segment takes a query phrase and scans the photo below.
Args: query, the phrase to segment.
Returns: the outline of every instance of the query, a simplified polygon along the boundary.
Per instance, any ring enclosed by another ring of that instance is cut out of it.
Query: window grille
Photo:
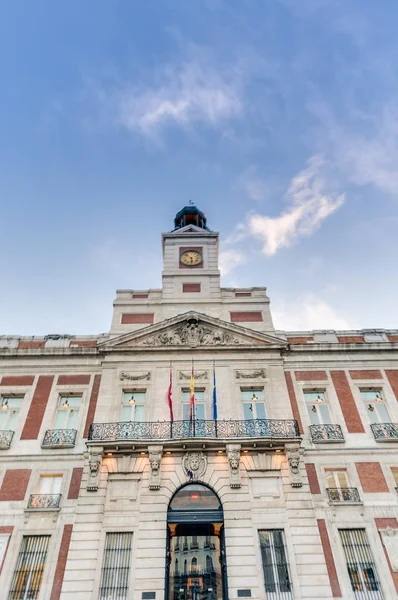
[[[356,598],[362,600],[382,600],[383,596],[376,568],[369,543],[364,529],[343,529],[339,531],[345,555],[350,582]]]
[[[50,537],[49,535],[43,535],[41,536],[24,536],[18,558],[8,598],[8,600],[36,600],[39,596],[40,589],[45,565]]]
[[[100,600],[127,600],[129,583],[131,550],[132,542],[132,533],[107,533],[106,538],[100,588]]]
[[[261,552],[265,584],[266,597],[275,600],[292,600],[293,596],[285,543],[284,534],[283,530],[270,530],[268,531],[259,531]]]

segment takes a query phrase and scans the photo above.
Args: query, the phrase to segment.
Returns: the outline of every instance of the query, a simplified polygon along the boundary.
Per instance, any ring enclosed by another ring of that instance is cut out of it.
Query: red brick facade
[[[12,526],[0,526],[0,534],[9,534],[10,536],[8,540],[7,546],[5,551],[4,554],[2,562],[0,564],[0,574],[1,574],[3,566],[7,553],[11,537],[14,527]]]
[[[94,420],[99,391],[101,380],[101,374],[95,375],[91,393],[88,411],[86,421],[84,433],[84,438],[88,437],[89,428],[91,424]]]
[[[88,385],[90,382],[91,375],[83,375],[77,374],[75,375],[60,375],[57,380],[57,385]]]
[[[95,340],[72,340],[70,343],[70,347],[96,347],[97,343],[97,341]]]
[[[35,341],[21,340],[18,345],[18,349],[37,349],[44,348],[45,344],[44,340],[39,341]]]
[[[306,463],[305,465],[307,473],[309,484],[311,494],[320,494],[321,492],[317,475],[316,471],[315,464],[311,463]]]
[[[306,336],[308,337],[288,337],[288,340],[287,340],[289,344],[305,344],[313,341],[313,337]]]
[[[327,375],[326,371],[297,371],[296,370],[295,375],[297,381],[323,381],[327,380]]]
[[[8,469],[5,473],[0,492],[0,501],[20,501],[24,500],[31,474],[31,469]]]
[[[323,551],[325,558],[327,569],[333,597],[342,597],[341,591],[338,578],[333,555],[325,520],[323,519],[319,519],[317,520]]]
[[[382,374],[380,370],[351,370],[349,371],[350,377],[354,380],[360,380],[377,379],[381,379],[383,378]]]
[[[351,336],[337,336],[339,344],[340,343],[344,343],[348,344],[357,343],[363,343],[365,340],[363,336],[357,335],[353,335]]]
[[[398,401],[398,370],[386,370],[385,372],[391,387],[396,398]]]
[[[182,292],[185,293],[197,293],[201,292],[201,284],[199,283],[183,283],[182,286]]]
[[[4,386],[28,386],[33,385],[34,380],[34,376],[3,376],[1,380],[1,385]]]
[[[73,469],[67,499],[78,499],[81,483],[83,472],[83,468],[78,467]]]
[[[398,522],[396,518],[376,518],[375,520],[376,526],[378,530],[388,528],[394,529],[398,529]],[[391,563],[386,549],[383,543],[383,539],[379,530],[379,534],[387,564],[388,564],[397,594],[398,594],[398,572],[393,571]]]
[[[37,383],[29,410],[21,436],[21,440],[37,439],[50,394],[54,378],[53,376],[40,376]]]
[[[294,419],[298,422],[299,431],[302,435],[303,429],[300,415],[296,396],[292,380],[292,376],[290,372],[285,372],[285,376],[289,397],[293,415]]]
[[[67,559],[70,543],[73,527],[70,523],[64,526],[63,533],[60,546],[56,568],[53,583],[50,600],[59,600],[61,593]]]
[[[154,313],[123,313],[121,319],[121,324],[152,324],[154,321]]]
[[[376,462],[357,462],[355,464],[364,493],[375,493],[388,492],[389,490],[380,463]]]
[[[347,377],[344,371],[331,371],[331,376],[344,418],[349,433],[364,433],[365,431],[353,396],[349,384]]]
[[[259,322],[263,321],[263,317],[262,312],[258,311],[245,311],[247,312],[240,311],[236,311],[230,313],[231,322]]]

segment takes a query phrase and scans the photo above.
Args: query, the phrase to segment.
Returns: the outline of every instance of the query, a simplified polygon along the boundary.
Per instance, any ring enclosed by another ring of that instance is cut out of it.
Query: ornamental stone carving
[[[140,339],[134,340],[131,345],[140,346],[186,346],[190,347],[205,346],[216,346],[243,345],[254,342],[246,339],[230,331],[226,330],[208,324],[201,323],[198,319],[192,318],[185,323],[150,336]]]
[[[100,469],[100,465],[102,454],[103,448],[91,448],[89,456],[89,475],[87,485],[87,491],[97,491],[98,489]]]
[[[256,379],[261,378],[265,379],[266,377],[266,372],[264,369],[260,369],[251,372],[241,371],[235,371],[235,375],[236,379]]]
[[[195,372],[195,380],[202,379],[208,379],[208,371],[204,371],[200,372]],[[193,373],[189,372],[179,372],[179,379],[182,380],[190,380]]]
[[[150,471],[149,490],[160,490],[160,468],[162,456],[163,446],[148,446],[148,450],[150,466]]]
[[[241,488],[240,465],[240,458],[241,444],[227,444],[226,449],[229,463],[230,483],[230,488]]]
[[[191,451],[184,454],[182,464],[184,472],[188,478],[192,481],[196,481],[201,478],[204,474],[207,468],[207,456],[203,452],[195,451]]]
[[[287,455],[289,468],[290,472],[290,478],[292,487],[302,487],[302,482],[300,466],[300,462],[302,451],[297,445],[291,446],[285,445]]]
[[[122,372],[120,375],[120,379],[121,381],[128,380],[134,381],[145,380],[143,379],[150,381],[151,379],[151,372],[148,372],[143,374],[137,375],[133,375],[128,373]]]

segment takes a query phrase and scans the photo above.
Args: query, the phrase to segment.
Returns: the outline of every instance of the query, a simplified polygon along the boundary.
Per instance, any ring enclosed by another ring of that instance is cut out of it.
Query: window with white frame
[[[205,389],[196,389],[195,387],[194,396],[195,400],[194,405],[194,416],[195,420],[203,420],[206,418],[205,413]],[[190,398],[191,395],[190,390],[182,389],[182,420],[190,420],[191,413]]]
[[[345,469],[326,469],[327,487],[330,488],[346,488],[350,487],[349,485],[347,473]]]
[[[391,421],[383,394],[381,389],[361,389],[360,393],[366,409],[370,423],[390,423]]]
[[[49,494],[53,495],[61,493],[62,479],[62,474],[46,474],[40,476],[38,488],[38,494]]]
[[[274,530],[260,530],[259,533],[265,588],[267,598],[271,598],[289,600],[293,598],[285,541],[284,531],[279,528]]]
[[[49,535],[38,535],[36,536],[24,536],[22,542],[8,597],[8,600],[37,600],[39,597],[50,537]]]
[[[21,408],[23,402],[24,396],[5,395],[1,397],[0,414],[0,430],[4,430],[15,431]]]
[[[331,424],[332,422],[328,401],[324,391],[314,391],[304,390],[304,397],[311,425],[316,425]]]
[[[348,573],[352,589],[357,599],[370,600],[382,600],[384,596],[382,592],[375,564],[365,529],[341,529],[339,532],[345,556]]]
[[[57,411],[54,424],[54,429],[76,430],[78,426],[79,413],[82,402],[82,396],[74,395],[63,395],[59,397]]]
[[[264,398],[264,390],[261,388],[253,388],[247,389],[241,388],[240,392],[241,394],[241,399],[243,406],[243,414],[245,420],[260,419],[266,419],[266,414]]]
[[[121,420],[123,422],[135,421],[136,422],[143,422],[145,416],[144,412],[145,408],[145,402],[146,390],[133,390],[131,391],[124,391],[122,399]]]
[[[132,533],[127,532],[121,533],[107,533],[106,536],[100,586],[100,600],[127,600],[129,589],[130,567],[131,559],[132,537]]]

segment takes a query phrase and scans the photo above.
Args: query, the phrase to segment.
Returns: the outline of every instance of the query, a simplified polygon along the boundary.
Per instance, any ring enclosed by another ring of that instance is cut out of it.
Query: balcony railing
[[[311,438],[314,443],[339,442],[344,441],[344,437],[340,425],[334,424],[326,424],[322,425],[310,425],[310,430]]]
[[[0,449],[9,449],[11,445],[12,440],[14,433],[14,431],[2,430],[0,430]]]
[[[48,509],[59,509],[60,502],[62,494],[31,494],[29,498],[28,505],[28,509],[35,509],[39,510]]]
[[[392,423],[378,423],[374,424],[371,424],[371,427],[375,440],[380,441],[398,441],[398,424]]]
[[[53,448],[71,448],[75,446],[77,431],[73,429],[55,429],[51,430],[47,430],[45,433],[44,438],[42,442],[42,448],[52,449]]]
[[[111,442],[157,440],[178,440],[194,438],[211,438],[215,439],[234,438],[296,438],[300,436],[297,421],[293,420],[276,420],[254,419],[241,421],[233,420],[222,420],[218,421],[210,420],[181,421],[167,422],[129,422],[107,423],[95,423],[91,424],[88,437],[89,441]]]
[[[359,503],[361,502],[359,494],[357,488],[327,488],[328,497],[331,503]]]

